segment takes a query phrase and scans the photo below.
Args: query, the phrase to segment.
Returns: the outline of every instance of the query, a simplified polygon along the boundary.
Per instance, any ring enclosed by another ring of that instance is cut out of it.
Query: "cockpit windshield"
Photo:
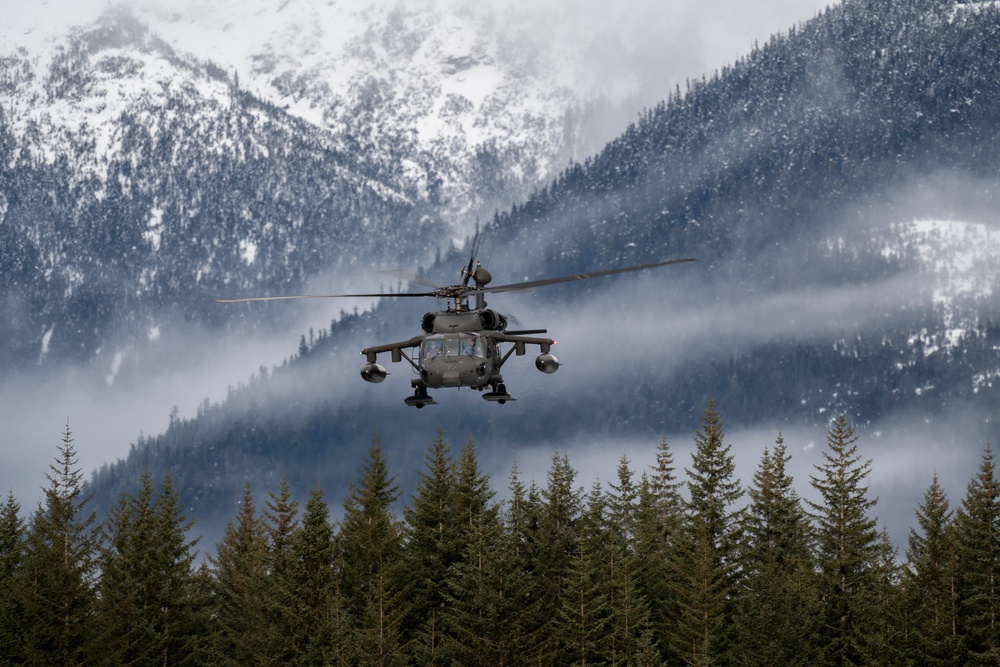
[[[468,333],[460,333],[458,334],[439,334],[428,336],[423,342],[421,348],[421,360],[426,361],[442,357],[448,358],[469,357],[481,358],[484,356],[483,343],[479,335]]]

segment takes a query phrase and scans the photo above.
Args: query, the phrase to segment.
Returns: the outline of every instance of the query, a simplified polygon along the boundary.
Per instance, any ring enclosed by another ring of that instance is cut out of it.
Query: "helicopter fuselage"
[[[497,367],[498,355],[497,345],[494,341],[478,333],[471,332],[437,333],[426,336],[420,346],[420,377],[427,388],[454,387],[470,387],[476,389],[482,389],[489,385]]]
[[[500,370],[506,360],[513,354],[525,355],[527,345],[538,345],[542,352],[536,360],[536,368],[548,374],[558,370],[559,362],[549,351],[555,340],[529,337],[524,334],[544,333],[544,330],[505,332],[507,318],[496,311],[484,308],[452,310],[425,313],[421,323],[424,334],[403,342],[369,348],[362,351],[368,361],[361,371],[362,378],[370,382],[383,382],[388,372],[377,361],[378,354],[390,351],[393,363],[407,359],[419,377],[410,381],[416,394],[406,399],[406,403],[420,407],[434,402],[427,394],[427,389],[467,387],[480,391],[488,389],[483,398],[501,403],[513,399],[506,390]],[[505,353],[501,347],[505,342],[513,345]]]

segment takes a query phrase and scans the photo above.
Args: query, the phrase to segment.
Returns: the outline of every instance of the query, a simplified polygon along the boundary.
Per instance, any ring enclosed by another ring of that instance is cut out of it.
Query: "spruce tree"
[[[263,596],[266,642],[271,648],[271,655],[274,660],[284,663],[291,662],[297,650],[293,643],[298,612],[298,600],[292,589],[292,544],[297,525],[298,503],[292,499],[290,487],[287,480],[287,476],[283,473],[280,479],[278,493],[271,492],[265,506],[262,522],[267,544],[267,576],[263,583],[266,589]]]
[[[856,445],[857,437],[843,414],[835,418],[827,437],[827,448],[823,453],[825,464],[815,466],[820,476],[811,476],[811,484],[820,494],[821,502],[809,502],[816,523],[819,578],[819,594],[823,602],[821,631],[818,640],[821,664],[836,665],[863,664],[864,633],[869,624],[876,623],[877,609],[872,608],[864,592],[877,586],[877,567],[880,562],[880,543],[875,519],[868,514],[878,501],[867,497],[868,488],[864,483],[871,469],[871,460],[862,461]]]
[[[569,463],[568,456],[553,455],[552,464],[547,474],[547,485],[541,492],[537,529],[533,536],[534,545],[533,564],[537,576],[538,594],[548,610],[540,610],[539,624],[536,631],[541,641],[539,645],[540,657],[551,656],[559,649],[553,639],[553,610],[560,608],[562,603],[561,599],[573,557],[578,547],[577,523],[580,517],[582,505],[582,490],[575,487],[576,472]]]
[[[608,624],[610,619],[605,585],[600,578],[602,571],[593,554],[586,550],[580,550],[571,561],[560,606],[556,611],[556,623],[553,631],[559,644],[556,656],[564,665],[594,665],[604,664],[605,648],[609,634]]]
[[[860,633],[861,658],[864,664],[879,664],[888,667],[907,664],[904,600],[901,584],[902,568],[898,562],[896,550],[889,537],[887,529],[883,528],[879,535],[871,585],[860,591],[860,597],[866,609],[870,610]]]
[[[205,610],[207,599],[205,588],[206,579],[194,565],[199,556],[195,548],[201,537],[189,538],[194,522],[185,517],[179,493],[169,473],[164,476],[154,509],[155,517],[155,541],[159,544],[157,568],[160,575],[160,621],[157,627],[163,636],[162,650],[157,660],[159,665],[178,664],[199,664],[205,659],[207,647],[203,639],[207,633],[208,619]]]
[[[586,503],[586,508],[578,523],[579,547],[571,558],[560,603],[555,610],[555,620],[552,630],[556,645],[553,662],[557,664],[576,665],[603,664],[612,652],[610,644],[612,615],[610,604],[611,587],[607,575],[607,501],[599,481],[594,483]]]
[[[73,665],[96,660],[94,610],[96,599],[94,588],[98,542],[95,526],[95,515],[84,510],[89,498],[85,497],[71,432],[68,425],[63,434],[56,466],[51,464],[44,500],[32,517],[27,533],[24,574],[18,590],[25,621],[25,665]]]
[[[676,617],[668,628],[668,647],[671,655],[682,664],[703,667],[725,663],[725,655],[729,647],[725,630],[728,589],[723,569],[719,567],[716,546],[710,538],[707,523],[693,518],[687,524],[677,543],[671,580],[674,584],[673,594],[677,608]]]
[[[403,554],[405,569],[408,574],[407,597],[410,602],[403,625],[404,638],[415,658],[424,664],[438,664],[443,639],[442,614],[447,593],[445,581],[448,569],[459,559],[453,503],[455,487],[455,475],[448,444],[440,430],[431,444],[426,457],[426,471],[420,473],[412,501],[404,510],[407,534]]]
[[[0,511],[0,665],[5,666],[21,665],[25,659],[23,648],[25,630],[23,609],[18,597],[18,591],[22,584],[22,579],[25,555],[25,531],[24,522],[20,515],[20,507],[11,490]]]
[[[399,496],[398,487],[390,475],[377,438],[371,446],[360,480],[351,484],[349,495],[344,502],[344,516],[338,538],[339,584],[351,630],[352,646],[355,652],[351,659],[358,665],[377,665],[384,667],[404,663],[402,649],[400,626],[406,610],[402,598],[404,572],[402,568],[402,548],[403,528],[391,510]]]
[[[471,441],[460,453],[457,472],[454,504],[462,551],[460,559],[449,568],[447,582],[449,592],[442,619],[446,637],[444,652],[454,664],[477,665],[510,664],[520,649],[511,633],[512,610],[508,601],[505,578],[508,572],[503,562],[502,531],[498,507],[491,501],[493,494],[489,488],[488,477],[480,472]]]
[[[935,474],[916,513],[919,530],[910,528],[903,585],[906,598],[906,626],[909,634],[908,649],[911,660],[917,664],[951,666],[960,664],[956,587],[956,535],[948,500]]]
[[[673,456],[665,438],[657,448],[656,461],[649,473],[641,475],[636,512],[636,529],[635,546],[638,574],[642,591],[650,605],[650,626],[653,632],[653,643],[662,651],[667,662],[675,661],[669,654],[669,629],[678,615],[673,594],[676,583],[672,580],[673,572],[671,567],[684,523],[684,501],[680,492],[681,483],[676,478]]]
[[[333,528],[329,520],[329,509],[323,498],[323,491],[317,487],[310,493],[300,527],[293,534],[290,549],[291,553],[289,597],[292,605],[292,613],[289,622],[289,644],[292,648],[287,665],[312,665],[343,664],[346,660],[347,624],[335,577],[335,552]]]
[[[147,471],[141,478],[141,485],[136,497],[125,495],[114,509],[105,528],[105,542],[101,556],[100,600],[98,605],[101,631],[102,661],[107,664],[194,664],[203,658],[201,641],[205,631],[201,616],[204,604],[193,564],[196,555],[191,550],[195,543],[187,540],[186,535],[191,526],[181,513],[178,496],[169,476],[165,477],[159,497],[155,498],[151,479]]]
[[[605,574],[609,587],[609,605],[611,616],[608,640],[609,648],[609,659],[612,664],[630,664],[640,655],[643,636],[649,634],[646,643],[653,643],[649,606],[641,585],[641,570],[636,548],[638,490],[633,480],[634,475],[627,456],[623,454],[617,467],[617,483],[611,483],[607,499],[608,512],[603,532],[606,537]]]
[[[958,566],[959,630],[967,653],[962,658],[974,664],[1000,664],[1000,548],[1000,484],[997,479],[992,447],[987,443],[978,473],[969,483],[965,497],[955,519],[958,542],[957,558]]]
[[[745,547],[741,557],[743,578],[736,621],[736,650],[732,661],[737,664],[754,665],[759,664],[812,665],[814,660],[812,652],[819,623],[818,602],[815,586],[811,525],[785,466],[789,459],[783,440],[779,435],[773,451],[765,449],[749,490],[750,503],[744,516]]]
[[[151,553],[155,548],[153,537],[153,486],[147,470],[140,479],[140,488],[135,498],[123,493],[118,503],[112,510],[104,528],[104,544],[101,556],[99,619],[105,664],[127,664],[152,663],[159,650],[153,619],[145,612],[154,610],[150,581],[146,576],[155,557]]]
[[[696,449],[692,458],[692,468],[687,470],[689,495],[686,511],[686,524],[672,564],[675,600],[678,607],[676,626],[670,633],[669,646],[674,655],[697,664],[712,664],[725,659],[731,647],[738,565],[741,513],[735,508],[743,493],[739,480],[734,477],[735,465],[730,446],[725,444],[722,420],[713,401],[709,401],[703,415],[701,428],[695,434]]]
[[[692,468],[686,470],[688,477],[689,500],[687,509],[689,516],[696,517],[702,525],[705,537],[716,553],[716,564],[727,569],[727,578],[735,573],[732,569],[735,550],[739,542],[739,522],[741,515],[735,506],[744,494],[739,479],[735,478],[735,462],[731,452],[731,446],[724,443],[724,430],[721,416],[714,403],[710,399],[703,414],[701,428],[695,434],[696,449],[692,458]]]
[[[518,469],[515,464],[512,469],[509,485],[510,497],[502,513],[503,528],[501,550],[503,571],[506,572],[504,584],[506,603],[511,611],[508,615],[508,633],[518,649],[516,658],[510,665],[537,664],[539,656],[543,655],[544,638],[542,629],[547,627],[546,614],[553,612],[547,600],[542,597],[543,584],[538,565],[538,535],[541,506],[540,493],[533,482],[527,489],[520,479]]]
[[[291,557],[291,545],[297,526],[298,503],[292,499],[290,486],[287,480],[287,476],[283,473],[280,480],[278,493],[270,493],[264,513],[264,527],[267,538],[272,571],[283,570],[288,567],[288,562]]]
[[[213,570],[214,583],[212,613],[214,624],[210,649],[211,662],[222,665],[241,665],[258,663],[270,659],[274,652],[266,641],[266,609],[268,553],[264,526],[255,509],[250,484],[246,483],[236,522],[227,525],[215,557],[209,557]]]

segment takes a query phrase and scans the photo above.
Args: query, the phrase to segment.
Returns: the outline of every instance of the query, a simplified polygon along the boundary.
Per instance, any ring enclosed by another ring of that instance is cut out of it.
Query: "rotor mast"
[[[485,294],[483,288],[491,282],[493,276],[477,260],[475,270],[471,269],[474,257],[470,262],[468,267],[462,270],[463,281],[461,285],[441,288],[438,292],[439,297],[451,299],[456,313],[467,312],[472,310],[469,306],[469,294],[475,294],[475,310],[481,310],[486,307]],[[475,287],[469,287],[470,278],[474,281]]]

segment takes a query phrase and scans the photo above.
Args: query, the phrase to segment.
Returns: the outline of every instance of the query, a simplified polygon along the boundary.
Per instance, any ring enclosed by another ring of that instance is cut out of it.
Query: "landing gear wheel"
[[[436,404],[436,401],[428,395],[426,386],[422,385],[414,385],[415,390],[413,395],[404,399],[405,404],[421,409],[426,405]]]
[[[513,401],[516,400],[507,391],[505,384],[499,382],[495,384],[491,384],[491,391],[483,395],[483,398],[488,401],[495,402],[502,405],[509,401]]]

